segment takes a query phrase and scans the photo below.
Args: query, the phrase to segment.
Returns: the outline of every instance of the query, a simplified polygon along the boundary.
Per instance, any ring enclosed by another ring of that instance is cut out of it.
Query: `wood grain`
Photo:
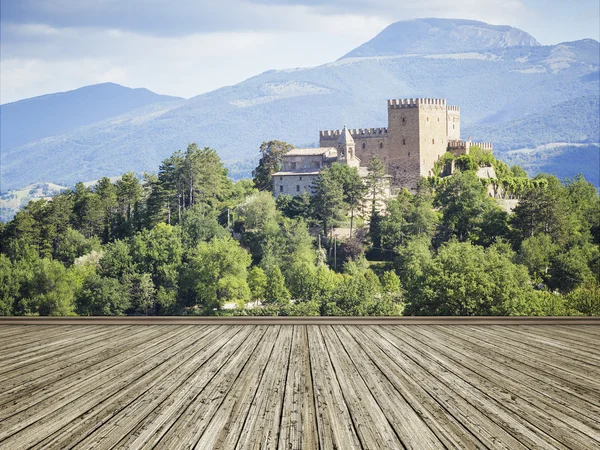
[[[118,325],[90,320],[59,325],[49,323],[0,325],[0,449],[115,449],[313,449],[559,448],[600,448],[600,326],[550,323],[546,321],[479,325],[476,321],[400,325],[383,321],[342,320],[309,322],[271,319],[255,323],[218,321],[164,324],[148,321]]]

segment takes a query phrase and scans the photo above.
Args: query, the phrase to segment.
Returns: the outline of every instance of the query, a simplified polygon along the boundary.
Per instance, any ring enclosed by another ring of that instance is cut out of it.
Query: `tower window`
[[[380,142],[379,147],[381,150],[383,148],[383,144],[384,143]]]
[[[363,149],[367,148],[366,147],[366,145],[363,141],[362,148]]]
[[[440,118],[438,116],[437,121],[440,122]]]
[[[283,192],[283,185],[280,185],[280,192]]]
[[[406,145],[406,139],[403,139],[403,145]]]
[[[283,179],[283,177],[278,178],[280,179],[281,182]]]
[[[455,129],[455,124],[454,125],[453,123],[452,128]]]
[[[426,118],[427,122],[429,122],[429,117]]]
[[[432,139],[432,144],[435,144],[435,139]]]
[[[302,177],[299,177],[299,180],[302,181]]]
[[[300,191],[300,187],[298,184],[296,187],[296,191],[299,192]]]
[[[402,124],[405,124],[406,122],[406,120],[403,116],[402,120]]]
[[[408,157],[410,157],[410,152],[408,152]]]

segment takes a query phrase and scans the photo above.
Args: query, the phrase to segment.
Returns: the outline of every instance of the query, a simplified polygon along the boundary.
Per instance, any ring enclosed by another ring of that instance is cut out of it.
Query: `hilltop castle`
[[[476,145],[483,149],[492,151],[492,143],[474,143],[460,139],[460,107],[447,105],[445,99],[416,98],[388,100],[388,128],[349,129],[320,131],[320,149],[294,149],[283,157],[283,170],[273,175],[275,196],[281,193],[295,195],[305,190],[310,192],[310,183],[318,174],[319,169],[336,161],[356,166],[361,174],[365,174],[368,163],[374,156],[383,161],[395,187],[405,187],[411,190],[415,190],[420,177],[432,176],[434,164],[447,150],[457,155],[468,154],[470,146]]]

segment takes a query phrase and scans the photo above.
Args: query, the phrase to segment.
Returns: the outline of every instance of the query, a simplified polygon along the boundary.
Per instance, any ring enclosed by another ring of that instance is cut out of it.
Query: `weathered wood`
[[[318,439],[316,411],[313,382],[312,378],[307,326],[294,326],[291,351],[285,389],[285,394],[278,446],[279,450],[293,450],[312,449],[318,447]]]
[[[340,318],[303,322],[305,318],[268,318],[254,326],[243,320],[234,326],[222,321],[182,321],[167,321],[168,325],[146,320],[102,325],[92,318],[82,323],[26,325],[15,322],[0,326],[0,449],[32,448],[65,449],[160,448],[164,449],[217,448],[269,449],[438,448],[600,448],[600,358],[596,349],[600,338],[600,327],[588,325],[548,325],[549,321],[488,322],[495,325],[476,325],[482,320],[438,321],[433,325],[414,325],[421,321],[375,321]]]
[[[365,317],[291,317],[248,316],[244,317],[224,316],[220,317],[208,316],[160,316],[94,317],[81,316],[75,317],[0,317],[0,325],[84,325],[88,324],[105,325],[243,325],[399,325],[493,325],[521,325],[525,324],[536,325],[591,325],[600,326],[600,317],[538,317],[516,316],[509,317],[495,316],[447,316]]]

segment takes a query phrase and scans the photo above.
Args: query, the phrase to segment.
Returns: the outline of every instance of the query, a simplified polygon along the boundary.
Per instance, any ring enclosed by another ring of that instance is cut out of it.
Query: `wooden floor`
[[[209,449],[218,448],[341,449],[533,448],[600,449],[600,327],[581,325],[396,325],[0,325],[0,448],[14,450],[24,448],[110,448]]]

